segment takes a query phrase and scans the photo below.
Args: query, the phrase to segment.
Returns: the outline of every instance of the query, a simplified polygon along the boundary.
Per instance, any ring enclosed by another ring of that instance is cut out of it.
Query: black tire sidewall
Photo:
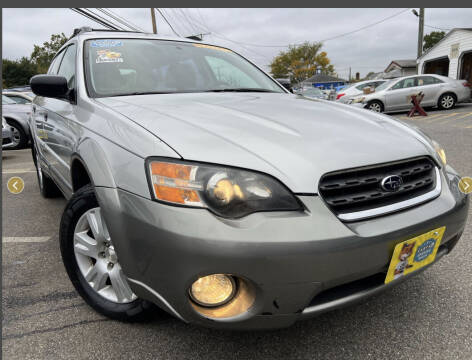
[[[151,308],[151,304],[145,300],[138,299],[130,303],[120,304],[112,302],[104,298],[93,290],[82,275],[77,263],[73,247],[73,243],[75,227],[79,219],[86,211],[99,206],[93,187],[89,185],[78,190],[69,201],[65,209],[61,220],[60,229],[60,248],[63,262],[70,280],[77,291],[90,306],[100,313],[115,320],[128,321],[143,320],[143,315],[145,311]]]

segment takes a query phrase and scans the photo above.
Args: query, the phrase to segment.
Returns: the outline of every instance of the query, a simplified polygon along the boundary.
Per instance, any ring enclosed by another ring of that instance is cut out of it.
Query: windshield
[[[383,90],[387,88],[391,85],[396,81],[396,79],[392,79],[392,80],[387,81],[383,83],[377,87],[375,89],[376,92]]]
[[[13,100],[4,95],[2,95],[2,104],[15,104],[17,103]]]
[[[281,87],[269,77],[253,65],[240,56],[228,49],[203,44],[172,41],[141,39],[97,39],[85,41],[85,62],[87,86],[91,96],[96,97],[140,94],[157,93],[180,93],[193,92],[224,91],[271,92],[284,93]]]

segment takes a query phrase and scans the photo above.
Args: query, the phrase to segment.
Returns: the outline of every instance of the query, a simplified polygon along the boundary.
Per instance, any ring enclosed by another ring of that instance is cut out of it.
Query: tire
[[[376,112],[381,113],[384,111],[384,106],[382,102],[377,100],[373,100],[367,104],[366,109]]]
[[[10,127],[11,128],[12,136],[12,146],[7,149],[14,150],[21,149],[25,147],[26,146],[28,142],[28,138],[23,128],[17,121],[10,119],[6,119],[6,121]]]
[[[91,185],[87,185],[77,191],[68,202],[62,217],[60,227],[60,246],[63,262],[70,280],[77,291],[85,301],[89,305],[99,313],[113,319],[123,321],[141,321],[150,319],[155,306],[149,302],[138,298],[129,287],[128,282],[121,269],[99,207],[95,194],[94,189]]]
[[[41,167],[38,154],[35,149],[34,144],[32,144],[32,151],[33,161],[35,165],[36,169],[36,173],[39,187],[41,195],[45,198],[55,198],[63,195],[60,190],[54,182],[48,175],[44,173]]]
[[[451,93],[447,93],[440,96],[438,102],[438,107],[443,110],[449,110],[453,108],[454,108],[455,104],[456,104],[457,100],[455,95]]]

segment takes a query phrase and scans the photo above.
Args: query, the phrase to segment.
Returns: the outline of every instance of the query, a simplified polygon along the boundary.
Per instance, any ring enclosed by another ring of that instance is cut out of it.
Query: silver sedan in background
[[[31,104],[20,104],[2,94],[2,116],[4,117],[10,128],[12,136],[12,144],[8,147],[11,149],[20,149],[25,147],[29,141],[29,133],[28,119],[31,114]]]
[[[374,93],[358,97],[350,101],[349,103],[377,112],[385,112],[407,110],[412,107],[411,96],[419,93],[423,93],[424,97],[421,103],[422,107],[437,107],[444,110],[452,109],[458,103],[468,101],[471,96],[471,85],[465,80],[457,80],[442,76],[432,74],[403,77],[391,80],[379,86]]]
[[[358,96],[362,95],[365,88],[369,87],[374,89],[388,81],[379,79],[377,80],[368,80],[355,83],[351,84],[337,92],[336,97],[336,101],[343,103],[348,103],[352,99]]]
[[[12,143],[12,139],[10,127],[8,125],[4,117],[2,117],[2,148],[4,149],[10,147]]]

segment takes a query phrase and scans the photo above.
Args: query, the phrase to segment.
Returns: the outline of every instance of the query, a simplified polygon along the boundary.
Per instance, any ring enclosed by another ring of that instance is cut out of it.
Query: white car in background
[[[377,112],[386,112],[407,110],[412,109],[411,96],[419,93],[423,93],[424,97],[421,103],[421,107],[437,107],[444,110],[451,110],[457,103],[469,101],[471,94],[471,84],[464,80],[457,80],[434,74],[428,74],[424,75],[419,75],[403,77],[391,80],[379,86],[374,93],[357,97],[352,100],[348,103]]]
[[[388,81],[379,79],[377,80],[368,80],[354,83],[340,90],[336,95],[336,101],[347,104],[351,99],[358,96],[363,94],[364,89],[368,87],[375,89],[375,88]]]

